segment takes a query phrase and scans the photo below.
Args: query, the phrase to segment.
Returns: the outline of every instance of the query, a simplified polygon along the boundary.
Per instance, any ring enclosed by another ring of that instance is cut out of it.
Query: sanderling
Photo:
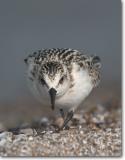
[[[72,119],[74,112],[77,108],[84,100],[90,93],[94,87],[95,87],[99,84],[100,78],[100,66],[101,68],[100,58],[97,56],[89,56],[79,51],[71,49],[63,49],[54,48],[50,49],[45,49],[37,51],[30,55],[24,60],[27,65],[27,77],[34,94],[40,101],[43,107],[47,107],[50,109],[58,111],[64,119],[64,122],[61,128],[62,128],[66,127],[67,123]]]

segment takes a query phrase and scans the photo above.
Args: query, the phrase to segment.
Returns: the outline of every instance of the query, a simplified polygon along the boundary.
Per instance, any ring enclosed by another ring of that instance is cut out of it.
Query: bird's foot
[[[73,118],[73,113],[74,115],[73,111],[72,111],[68,112],[68,113],[65,120],[64,121],[63,125],[61,126],[60,130],[67,129],[69,129],[69,126],[67,125],[69,121]]]

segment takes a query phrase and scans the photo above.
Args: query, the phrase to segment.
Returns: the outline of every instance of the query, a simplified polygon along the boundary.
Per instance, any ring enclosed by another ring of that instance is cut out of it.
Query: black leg
[[[69,111],[71,112],[68,112],[66,119],[65,119],[62,127],[60,128],[62,129],[66,127],[68,123],[72,118],[74,113],[72,112],[74,111]]]

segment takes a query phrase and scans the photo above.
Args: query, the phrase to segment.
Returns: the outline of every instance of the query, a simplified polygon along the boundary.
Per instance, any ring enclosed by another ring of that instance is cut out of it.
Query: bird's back
[[[52,62],[54,63],[55,62],[60,63],[66,66],[69,72],[72,72],[72,64],[76,64],[81,68],[88,71],[89,75],[91,78],[94,85],[95,86],[97,86],[100,80],[100,65],[101,67],[100,58],[97,56],[90,56],[76,50],[71,49],[67,49],[61,48],[62,49],[57,48],[53,48],[51,49],[45,49],[39,50],[28,56],[25,60],[25,62],[27,62],[31,60],[35,67],[35,65],[43,66],[41,65]]]

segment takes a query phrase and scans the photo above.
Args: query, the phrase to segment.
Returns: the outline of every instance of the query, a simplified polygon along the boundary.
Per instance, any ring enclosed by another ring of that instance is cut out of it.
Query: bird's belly
[[[56,101],[56,104],[57,108],[62,108],[66,110],[70,110],[78,107],[83,100],[84,100],[84,96],[79,94],[80,95],[75,95],[75,93],[71,93],[71,94],[66,95],[63,97],[62,97]]]
[[[78,78],[77,79],[77,80],[74,86],[68,90],[68,92],[63,96],[59,99],[57,99],[57,106],[64,108],[66,108],[70,110],[71,109],[75,110],[84,100],[90,93],[92,90],[93,86],[89,77],[85,76],[87,77],[82,76],[84,77],[80,78],[82,77]]]

